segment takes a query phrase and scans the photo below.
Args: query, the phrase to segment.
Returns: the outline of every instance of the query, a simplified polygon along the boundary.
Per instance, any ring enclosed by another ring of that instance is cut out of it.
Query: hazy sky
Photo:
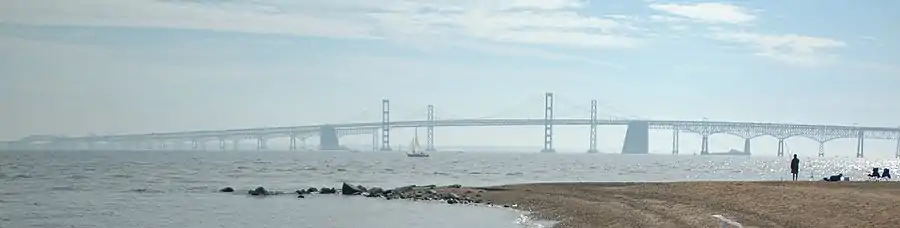
[[[440,118],[491,117],[540,118],[544,91],[557,93],[557,117],[587,117],[590,99],[601,100],[601,118],[698,119],[900,126],[900,31],[893,22],[900,21],[900,2],[818,0],[707,2],[692,1],[472,0],[130,0],[4,0],[0,2],[0,139],[16,139],[32,134],[132,133],[300,125],[357,121],[379,121],[380,98],[391,98],[395,119],[423,118],[426,104],[436,105]],[[542,146],[540,127],[521,128],[439,129],[440,144]],[[558,146],[587,149],[587,127],[559,128]],[[620,150],[624,127],[602,130],[601,150]],[[714,136],[713,151],[742,147],[740,139],[729,136]],[[669,133],[654,134],[653,150],[663,153],[670,150]],[[869,153],[893,154],[893,141],[872,141]],[[803,154],[815,154],[816,144],[803,138],[790,141]],[[853,140],[838,140],[835,153],[852,157]],[[682,152],[698,151],[699,140],[683,135]],[[774,139],[760,138],[757,151],[774,154]],[[395,144],[412,136],[407,132],[398,132]],[[369,136],[345,139],[368,142]]]

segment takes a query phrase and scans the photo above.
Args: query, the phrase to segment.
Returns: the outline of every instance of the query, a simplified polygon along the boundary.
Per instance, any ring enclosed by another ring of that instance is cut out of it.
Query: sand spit
[[[469,187],[457,185],[439,186],[431,185],[421,186],[411,185],[387,190],[376,187],[366,187],[344,183],[342,187],[296,190],[298,199],[310,194],[330,194],[353,195],[383,199],[441,201],[451,204],[465,204],[499,206],[534,212],[530,215],[539,219],[557,221],[556,228],[635,227],[675,227],[679,228],[718,227],[720,221],[712,215],[720,215],[740,223],[745,227],[800,228],[850,227],[895,228],[900,227],[900,211],[895,209],[900,203],[900,182],[675,182],[671,183],[546,183],[509,185],[490,187]],[[274,192],[260,187],[249,191],[249,195],[260,196],[285,194],[290,192]],[[235,192],[230,188],[224,188],[222,192]]]
[[[833,227],[880,227],[891,228],[900,227],[900,212],[895,209],[900,203],[900,183],[896,182],[678,182],[674,183],[550,183],[509,185],[484,188],[440,188],[439,192],[451,192],[494,204],[513,205],[517,208],[534,212],[538,218],[559,221],[558,228],[631,227],[717,227],[719,221],[711,215],[722,215],[741,223],[746,227],[808,227],[812,228]]]

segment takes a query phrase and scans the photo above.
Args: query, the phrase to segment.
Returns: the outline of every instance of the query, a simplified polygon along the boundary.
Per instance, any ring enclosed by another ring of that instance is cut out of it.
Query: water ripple
[[[310,227],[493,227],[497,228],[532,227],[550,227],[518,213],[479,211],[469,208],[376,201],[359,198],[310,198],[299,200],[292,197],[281,197],[263,200],[245,195],[246,191],[257,186],[286,191],[311,187],[335,186],[344,181],[370,186],[395,187],[410,184],[433,184],[494,185],[527,182],[586,181],[671,181],[694,180],[789,180],[788,159],[759,157],[635,156],[603,154],[542,154],[436,153],[425,159],[409,159],[399,153],[245,152],[76,152],[30,152],[26,153],[0,153],[0,202],[4,207],[18,209],[0,214],[0,227],[235,227],[260,226],[281,227],[285,224],[306,224]],[[827,158],[806,158],[803,163],[801,177],[812,180],[841,172],[853,179],[863,179],[872,167],[899,167],[900,161]],[[234,194],[215,193],[224,185],[240,189]],[[477,219],[454,219],[448,213]],[[465,223],[473,221],[483,222],[479,224]]]

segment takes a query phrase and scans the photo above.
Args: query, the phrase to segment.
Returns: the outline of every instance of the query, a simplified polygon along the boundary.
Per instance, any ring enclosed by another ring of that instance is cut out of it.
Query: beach
[[[558,221],[557,228],[619,227],[715,227],[720,223],[711,215],[721,215],[739,222],[745,227],[900,227],[900,214],[894,210],[900,203],[900,182],[802,182],[685,182],[663,183],[555,183],[521,184],[481,188],[445,188],[440,191],[447,191],[499,205],[511,205],[515,208],[533,212],[536,218]]]

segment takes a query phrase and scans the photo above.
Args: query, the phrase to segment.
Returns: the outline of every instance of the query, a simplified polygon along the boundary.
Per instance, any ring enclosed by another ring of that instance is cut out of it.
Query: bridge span
[[[679,133],[692,133],[701,135],[701,155],[709,155],[709,137],[716,134],[730,134],[744,139],[744,153],[751,153],[751,139],[766,136],[772,137],[778,140],[777,156],[784,156],[785,144],[783,140],[794,137],[803,137],[819,142],[818,156],[822,157],[825,153],[825,143],[837,139],[852,138],[857,139],[857,157],[864,157],[865,139],[897,140],[896,157],[900,159],[900,127],[876,127],[747,122],[668,120],[644,120],[640,119],[605,120],[597,118],[597,102],[592,100],[590,118],[573,119],[569,118],[563,119],[553,118],[553,93],[546,93],[544,119],[451,119],[439,120],[435,118],[434,106],[429,105],[425,120],[391,121],[389,100],[382,100],[382,120],[378,122],[368,122],[240,129],[173,132],[161,133],[109,135],[95,135],[76,137],[45,135],[29,136],[17,141],[7,142],[0,149],[15,150],[84,150],[93,149],[138,150],[169,149],[172,144],[191,143],[191,149],[206,149],[207,142],[217,141],[219,150],[226,150],[228,140],[235,151],[242,140],[255,140],[257,150],[268,150],[267,141],[274,138],[290,138],[289,150],[299,150],[309,137],[318,137],[320,150],[341,150],[339,138],[346,135],[371,134],[373,150],[391,151],[390,134],[392,128],[426,128],[426,151],[436,151],[434,134],[435,128],[444,127],[530,126],[544,126],[543,153],[555,153],[553,142],[553,127],[561,125],[575,125],[590,126],[588,153],[597,153],[597,126],[620,125],[627,126],[626,135],[621,152],[625,154],[645,154],[649,152],[649,130],[667,130],[672,132],[672,154],[679,154]]]

